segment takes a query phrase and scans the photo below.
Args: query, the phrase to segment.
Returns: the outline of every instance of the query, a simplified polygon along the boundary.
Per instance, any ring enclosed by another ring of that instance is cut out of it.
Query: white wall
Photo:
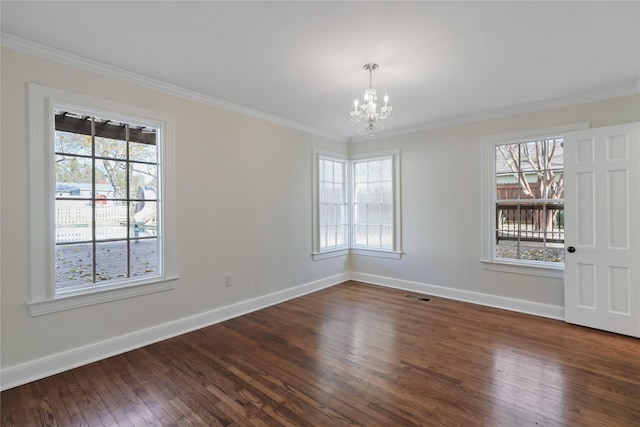
[[[399,279],[414,284],[433,285],[560,307],[564,305],[563,280],[557,279],[484,270],[480,261],[481,247],[481,139],[487,136],[588,121],[594,127],[640,121],[640,96],[633,95],[614,99],[517,115],[367,142],[352,143],[349,150],[354,153],[370,150],[373,144],[378,148],[399,147],[401,154],[403,256],[401,260],[386,260],[353,255],[352,271],[375,276],[370,278],[385,283],[395,283],[381,278]],[[447,290],[441,294],[460,296]],[[476,298],[472,294],[462,298]]]
[[[311,260],[311,171],[313,146],[346,153],[346,146],[342,143],[215,108],[7,49],[2,49],[2,195],[1,360],[3,370],[70,350],[83,347],[242,301],[270,294],[345,273],[348,269],[346,258],[336,258],[315,262]],[[167,113],[176,117],[177,233],[179,279],[174,290],[35,317],[28,314],[29,286],[29,212],[26,83],[32,82]],[[225,287],[225,273],[233,273],[235,285]]]
[[[640,120],[639,95],[479,122],[396,137],[347,145],[303,132],[248,117],[4,48],[2,52],[1,254],[1,359],[3,373],[16,371],[15,382],[28,379],[28,375],[69,366],[70,354],[89,347],[101,352],[100,344],[129,336],[131,346],[144,332],[185,318],[198,322],[199,316],[244,301],[288,291],[302,285],[319,282],[331,277],[347,277],[351,270],[363,278],[398,286],[436,285],[451,291],[469,291],[557,306],[563,306],[562,280],[484,271],[480,262],[480,141],[483,136],[585,121],[596,127]],[[171,114],[176,117],[177,243],[180,280],[174,290],[35,317],[28,314],[29,246],[28,174],[26,82],[32,82]],[[311,164],[313,147],[333,151],[354,153],[391,148],[401,149],[403,256],[399,261],[358,256],[311,261]],[[226,287],[223,280],[226,273],[234,272],[235,286]],[[57,358],[66,360],[55,366],[46,363]],[[77,362],[91,359],[89,350]]]

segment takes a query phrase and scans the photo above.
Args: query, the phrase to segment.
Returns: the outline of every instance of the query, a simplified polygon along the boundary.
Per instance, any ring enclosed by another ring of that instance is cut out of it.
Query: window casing
[[[482,201],[483,241],[482,260],[486,269],[562,278],[564,268],[564,218],[563,133],[588,127],[588,123],[580,123],[551,128],[483,138],[483,172]]]
[[[175,248],[174,177],[171,156],[173,118],[160,113],[106,101],[32,84],[29,88],[30,113],[31,243],[31,314],[36,315],[163,290],[171,289],[176,278]]]
[[[313,211],[314,237],[313,259],[321,259],[351,253],[355,254],[391,258],[400,258],[401,252],[400,228],[399,173],[399,155],[397,151],[392,151],[355,156],[350,159],[335,153],[324,153],[315,151],[314,156],[314,207]]]

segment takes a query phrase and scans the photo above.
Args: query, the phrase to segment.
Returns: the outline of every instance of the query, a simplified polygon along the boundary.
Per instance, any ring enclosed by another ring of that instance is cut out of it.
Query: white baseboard
[[[46,377],[122,353],[208,326],[304,295],[341,283],[350,279],[350,273],[343,273],[334,276],[237,303],[156,326],[86,346],[67,351],[33,361],[0,370],[0,390],[4,390]]]
[[[438,286],[356,272],[347,272],[323,279],[216,309],[89,345],[0,370],[0,390],[4,390],[132,350],[255,311],[350,280],[421,293],[456,300],[561,320],[564,320],[564,307],[557,306]]]
[[[564,307],[510,298],[470,291],[438,286],[368,274],[355,272],[351,272],[350,276],[352,280],[399,289],[427,294],[435,296],[492,307],[549,318],[560,320],[564,320]]]

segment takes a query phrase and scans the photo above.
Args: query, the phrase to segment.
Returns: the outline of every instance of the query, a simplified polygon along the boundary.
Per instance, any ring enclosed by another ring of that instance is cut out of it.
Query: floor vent
[[[428,303],[432,301],[432,299],[427,297],[415,296],[416,295],[407,294],[403,296],[405,297],[403,298],[409,298]]]

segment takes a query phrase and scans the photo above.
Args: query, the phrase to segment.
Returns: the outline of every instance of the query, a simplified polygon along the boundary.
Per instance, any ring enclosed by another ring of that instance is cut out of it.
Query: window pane
[[[96,230],[96,240],[122,239],[127,237],[127,219],[129,214],[128,209],[128,205],[125,203],[119,203],[113,202],[106,204],[100,204],[96,202],[95,214]]]
[[[337,223],[340,224],[347,224],[347,216],[346,211],[347,213],[346,205],[342,204],[337,207]]]
[[[130,217],[131,224],[137,227],[135,231],[145,232],[145,235],[156,235],[157,227],[157,201],[141,200],[142,201],[130,202],[130,212],[133,212],[133,217]]]
[[[357,225],[353,228],[355,228],[355,244],[358,245],[367,245],[367,226],[365,225]]]
[[[519,164],[520,162],[520,157],[519,144],[505,144],[496,146],[496,161],[495,166],[497,175],[511,174],[520,170]]]
[[[115,159],[126,159],[127,149],[127,143],[123,140],[107,138],[96,136],[95,139],[95,155],[98,157],[110,158]]]
[[[381,227],[381,247],[389,249],[391,249],[393,245],[393,232],[392,234],[393,227],[391,226],[385,226]]]
[[[137,242],[132,242],[130,246],[131,254],[131,276],[133,277],[152,276],[160,274],[159,267],[159,258],[158,239],[152,238],[154,239],[142,239]]]
[[[365,162],[354,163],[354,179],[356,183],[368,182],[367,181],[367,163]]]
[[[336,244],[336,234],[337,230],[335,225],[331,225],[327,226],[327,246],[335,246]]]
[[[336,223],[336,206],[334,205],[327,205],[326,210],[326,215],[327,215],[326,219],[326,223],[332,225]]]
[[[157,185],[157,166],[137,163],[130,163],[129,178],[130,198],[135,199],[150,199],[148,198],[157,199],[156,191]],[[140,188],[149,190],[153,190],[152,194],[143,194],[140,190]]]
[[[82,157],[67,155],[55,155],[56,182],[56,195],[59,197],[79,197],[90,198],[92,186],[92,162],[91,158]]]
[[[385,203],[392,203],[393,201],[393,193],[392,182],[385,182],[381,183],[381,201]]]
[[[546,246],[545,251],[545,261],[549,262],[560,263],[564,263],[564,244],[551,243]]]
[[[96,244],[96,282],[117,279],[123,279],[128,277],[128,268],[127,245],[127,241],[118,241],[114,242],[105,242]]]
[[[380,226],[376,225],[369,225],[367,228],[367,245],[370,246],[380,246],[381,238],[381,233]]]
[[[346,225],[339,225],[337,228],[337,239],[336,244],[340,246],[346,245],[346,233],[347,229]]]
[[[380,205],[381,212],[381,216],[380,223],[386,225],[393,225],[393,208],[392,204],[386,203]]]
[[[85,200],[56,200],[55,205],[55,219],[56,243],[69,242],[84,242],[91,241],[92,237],[93,212],[91,204]]]
[[[148,144],[133,142],[129,142],[129,159],[135,161],[142,161],[146,162],[157,163],[157,146],[154,144]]]
[[[540,160],[544,158],[544,153],[546,148],[545,141],[534,141],[526,143],[518,144],[520,149],[520,171],[538,171],[544,168],[544,161]]]
[[[343,203],[345,199],[344,196],[343,189],[343,185],[341,184],[334,184],[333,188],[334,198],[334,203]]]
[[[362,184],[356,184],[355,187],[355,202],[358,203],[362,203],[367,202],[368,192],[368,184],[364,183],[360,183]]]
[[[109,199],[124,199],[127,195],[126,187],[127,179],[127,171],[126,162],[120,161],[97,159],[96,162],[96,192],[98,195],[102,194]]]
[[[93,252],[91,243],[83,243],[79,244],[56,245],[55,250],[55,266],[56,288],[61,289],[72,286],[81,285],[85,285],[93,281]]]
[[[368,181],[371,182],[376,181],[380,181],[381,179],[381,162],[379,161],[369,161],[368,164]]]
[[[384,181],[392,181],[392,163],[391,159],[381,160],[381,180]]]
[[[55,153],[64,153],[90,156],[92,153],[91,136],[82,134],[56,130],[54,134]]]
[[[354,205],[354,212],[355,210],[354,218],[355,224],[366,224],[368,220],[368,216],[367,205],[363,204],[358,204]]]
[[[333,166],[334,162],[333,161],[325,160],[324,163],[324,171],[323,180],[329,182],[333,182],[334,177],[333,176]]]
[[[367,192],[368,190],[367,200],[369,203],[373,203],[380,202],[382,198],[382,187],[380,183],[378,182],[372,182],[368,185]]]
[[[339,183],[343,183],[344,181],[344,170],[345,166],[344,163],[340,163],[336,162],[334,164],[334,182]]]

